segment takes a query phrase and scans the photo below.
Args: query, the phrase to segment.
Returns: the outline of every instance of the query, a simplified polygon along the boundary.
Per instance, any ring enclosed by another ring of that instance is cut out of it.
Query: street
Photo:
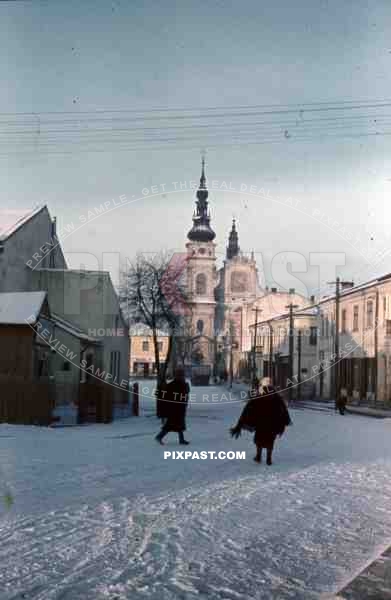
[[[319,598],[338,591],[385,548],[391,541],[391,421],[337,414],[332,410],[291,409],[293,424],[276,444],[273,467],[255,464],[251,434],[243,434],[237,441],[230,438],[229,427],[234,424],[243,406],[241,402],[207,402],[202,395],[222,394],[222,388],[192,388],[197,400],[189,406],[187,439],[192,443],[186,451],[246,451],[246,460],[164,460],[164,451],[180,450],[175,434],[168,435],[163,448],[153,440],[160,423],[153,415],[153,402],[145,398],[141,403],[141,416],[110,424],[58,429],[0,425],[1,489],[13,491],[14,504],[8,511],[2,503],[0,510],[0,586],[2,600],[27,598],[33,600],[144,599],[169,600],[248,600],[254,598]]]

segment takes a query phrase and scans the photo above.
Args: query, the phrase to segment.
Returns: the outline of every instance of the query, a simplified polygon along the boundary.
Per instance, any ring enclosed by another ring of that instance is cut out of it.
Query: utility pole
[[[229,371],[230,385],[230,389],[232,389],[233,379],[233,354],[234,334],[234,324],[232,320],[230,322],[229,332],[230,348],[230,358]]]
[[[302,346],[302,332],[299,328],[298,333],[297,341],[298,363],[298,378],[297,397],[299,399],[301,399],[301,368]]]
[[[295,304],[291,303],[285,307],[289,309],[289,364],[288,362],[289,378],[290,382],[289,387],[289,401],[291,404],[293,397],[293,385],[294,353],[294,317],[293,313],[294,309],[298,308],[298,305],[293,305]]]
[[[258,314],[262,312],[262,310],[257,307],[251,311],[255,312],[254,336],[253,357],[253,380],[255,380],[257,375],[256,353],[257,336],[258,332]]]
[[[269,344],[269,376],[271,380],[272,385],[274,385],[274,379],[273,374],[274,376],[273,369],[273,335],[274,333],[273,328],[271,323],[269,322],[270,343]]]
[[[335,402],[337,402],[339,391],[339,346],[340,324],[340,300],[341,286],[348,285],[353,285],[352,282],[341,281],[340,277],[337,277],[335,282],[329,282],[329,285],[336,285],[335,300],[335,325],[334,348],[334,354],[335,356],[333,366],[333,389]]]

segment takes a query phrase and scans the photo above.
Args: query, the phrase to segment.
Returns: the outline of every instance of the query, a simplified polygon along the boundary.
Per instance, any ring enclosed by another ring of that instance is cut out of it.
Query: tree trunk
[[[152,327],[153,342],[154,346],[155,362],[157,374],[156,399],[156,413],[157,417],[161,418],[161,401],[160,394],[162,387],[162,383],[160,361],[160,357],[159,352],[157,331],[156,327]]]

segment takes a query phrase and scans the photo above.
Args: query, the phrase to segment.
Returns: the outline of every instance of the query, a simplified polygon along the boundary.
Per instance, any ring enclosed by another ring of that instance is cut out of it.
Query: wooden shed
[[[45,291],[36,292],[16,292],[0,294],[0,422],[34,424],[46,424],[50,423],[54,397],[48,369],[50,348],[47,342],[38,336],[36,329],[37,323],[49,320],[50,314]]]

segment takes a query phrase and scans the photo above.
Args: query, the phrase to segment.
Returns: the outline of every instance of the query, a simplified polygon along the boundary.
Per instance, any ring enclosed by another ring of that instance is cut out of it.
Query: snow
[[[38,291],[36,292],[20,292],[0,293],[0,324],[15,325],[25,325],[27,322],[33,324],[35,323],[40,313],[44,301],[46,297],[46,291]]]
[[[25,223],[38,213],[45,207],[40,206],[32,210],[12,209],[6,209],[4,208],[0,209],[0,241],[4,241]]]
[[[141,416],[112,423],[60,429],[0,425],[0,462],[4,493],[10,489],[15,499],[12,509],[0,508],[0,600],[26,598],[37,600],[142,600],[188,600],[313,599],[338,590],[391,542],[391,421],[337,414],[332,410],[292,410],[293,425],[276,445],[273,467],[253,463],[254,448],[249,433],[233,441],[227,431],[237,418],[243,405],[238,402],[207,402],[204,395],[221,394],[222,388],[193,388],[197,400],[189,406],[187,438],[192,442],[186,450],[246,450],[246,460],[163,460],[164,450],[180,450],[175,434],[169,434],[162,448],[153,439],[159,427],[150,398],[141,399]]]
[[[81,329],[74,324],[68,321],[55,313],[50,313],[57,326],[71,335],[79,339],[87,341],[91,343],[101,344],[101,341],[94,337],[90,336]]]

